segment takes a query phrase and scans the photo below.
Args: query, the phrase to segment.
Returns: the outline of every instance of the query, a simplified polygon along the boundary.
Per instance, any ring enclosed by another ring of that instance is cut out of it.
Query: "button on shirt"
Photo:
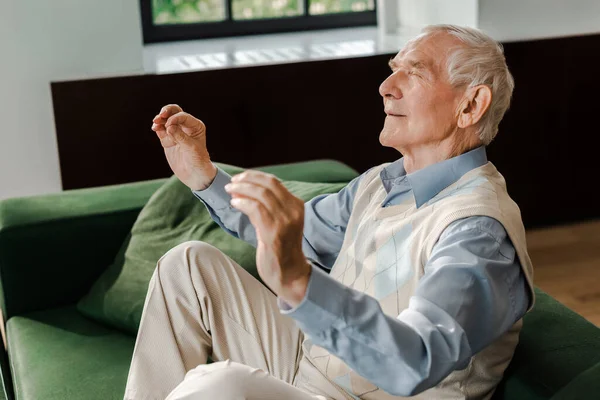
[[[529,291],[514,248],[503,226],[495,219],[484,216],[474,216],[455,221],[446,228],[433,248],[422,277],[407,309],[395,318],[385,315],[376,299],[348,287],[328,276],[341,249],[354,198],[363,174],[352,181],[338,193],[318,196],[305,203],[304,253],[313,266],[305,298],[294,309],[279,299],[280,311],[295,319],[298,325],[313,342],[340,358],[356,372],[390,394],[408,397],[434,386],[454,370],[466,367],[471,357],[497,339],[525,314],[530,301]],[[388,165],[381,171],[380,178],[387,194],[382,206],[398,205],[413,195],[417,207],[422,207],[436,195],[469,171],[487,163],[485,147],[478,148],[407,175],[402,158]],[[245,215],[230,206],[231,196],[223,189],[231,178],[220,168],[210,187],[194,193],[206,206],[212,217],[221,227],[234,236],[256,245],[256,232]],[[352,328],[335,331],[332,322],[341,318]],[[377,357],[381,348],[386,349],[386,357]]]

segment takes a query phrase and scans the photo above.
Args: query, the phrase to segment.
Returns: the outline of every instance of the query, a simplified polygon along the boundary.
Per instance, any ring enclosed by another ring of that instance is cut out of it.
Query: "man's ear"
[[[489,108],[492,100],[492,93],[490,88],[485,85],[478,85],[467,89],[459,110],[458,121],[458,127],[465,128],[477,124]]]

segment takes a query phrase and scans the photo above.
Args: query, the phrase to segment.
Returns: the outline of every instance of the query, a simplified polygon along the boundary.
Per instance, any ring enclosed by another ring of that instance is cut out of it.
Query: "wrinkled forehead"
[[[446,74],[446,63],[449,53],[462,44],[459,39],[448,33],[442,32],[436,32],[434,33],[423,33],[408,41],[406,44],[394,58],[395,63],[402,63],[403,61],[418,62],[427,66],[433,73]]]

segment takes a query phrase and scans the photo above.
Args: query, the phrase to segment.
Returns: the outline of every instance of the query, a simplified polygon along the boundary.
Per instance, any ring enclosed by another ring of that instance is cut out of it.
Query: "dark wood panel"
[[[213,160],[248,167],[329,157],[342,161],[362,172],[371,166],[396,159],[399,155],[395,151],[381,147],[377,139],[384,117],[378,86],[388,73],[387,62],[391,54],[360,58],[194,72],[169,75],[150,75],[53,83],[52,87],[63,188],[68,189],[122,183],[167,176],[170,172],[159,144],[150,128],[152,118],[164,104],[175,102],[206,122],[208,129],[208,145]],[[516,81],[516,88],[511,108],[502,122],[497,140],[487,149],[489,157],[506,177],[510,193],[521,208],[524,220],[528,227],[580,220],[600,216],[596,191],[598,169],[596,162],[600,130],[598,123],[600,83],[595,73],[600,62],[600,35],[589,36],[504,44],[507,59]]]
[[[521,208],[524,220],[528,226],[551,225],[600,217],[600,205],[598,191],[598,146],[600,142],[599,114],[600,106],[600,82],[597,78],[597,71],[600,64],[600,35],[504,44],[508,64],[515,78],[516,86],[511,107],[501,124],[497,139],[489,148],[488,155],[505,177],[511,195]]]
[[[319,158],[335,158],[364,171],[375,160],[382,162],[395,156],[395,152],[379,146],[378,135],[384,118],[377,86],[387,74],[387,56],[372,57],[208,71],[168,75],[155,75],[53,83],[52,87],[63,184],[64,189],[87,187],[167,176],[169,171],[159,144],[150,128],[152,118],[164,104],[174,102],[206,122],[208,130],[208,145],[213,159],[246,167]]]

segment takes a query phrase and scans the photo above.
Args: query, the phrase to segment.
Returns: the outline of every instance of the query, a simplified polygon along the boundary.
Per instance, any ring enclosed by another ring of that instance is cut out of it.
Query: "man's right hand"
[[[152,130],[156,132],[164,149],[167,160],[174,173],[182,182],[193,190],[202,190],[210,186],[217,172],[216,168],[212,163],[206,145],[206,127],[204,123],[191,115],[186,113],[177,105],[166,105],[153,120]]]

